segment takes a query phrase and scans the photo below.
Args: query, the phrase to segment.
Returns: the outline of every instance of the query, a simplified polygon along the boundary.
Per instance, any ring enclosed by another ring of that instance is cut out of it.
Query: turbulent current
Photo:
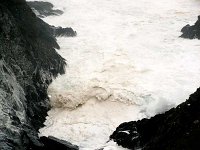
[[[49,112],[44,128],[40,129],[40,134],[46,136],[51,135],[68,141],[79,146],[81,150],[91,150],[98,149],[103,147],[107,150],[120,150],[124,148],[116,146],[112,141],[108,142],[109,136],[119,124],[125,121],[136,120],[154,115],[167,110],[186,100],[195,90],[200,84],[200,44],[198,40],[191,40],[179,38],[181,28],[189,23],[192,24],[196,21],[199,12],[200,1],[196,0],[58,0],[48,0],[58,8],[64,11],[64,14],[60,16],[51,16],[43,19],[49,23],[58,26],[71,26],[79,34],[74,38],[67,38],[61,37],[57,39],[62,49],[57,51],[66,59],[68,64],[65,75],[60,76],[52,82],[48,90],[51,100],[52,108]]]

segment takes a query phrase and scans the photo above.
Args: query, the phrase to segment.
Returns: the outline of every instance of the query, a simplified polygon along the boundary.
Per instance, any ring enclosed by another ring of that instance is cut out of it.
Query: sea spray
[[[94,150],[102,147],[113,150],[120,148],[115,145],[107,143],[109,136],[118,125],[124,121],[137,120],[145,117],[149,117],[167,110],[175,106],[185,100],[199,85],[200,61],[199,44],[199,40],[188,40],[179,38],[181,29],[184,25],[195,21],[196,17],[199,13],[199,2],[191,0],[156,0],[152,1],[144,0],[92,0],[82,0],[78,1],[72,0],[49,0],[58,8],[63,10],[64,14],[58,17],[52,16],[43,19],[53,25],[72,26],[78,33],[77,38],[57,38],[61,48],[58,52],[67,60],[68,66],[66,69],[66,74],[57,78],[49,87],[49,95],[51,95],[51,103],[53,107],[49,112],[45,124],[46,126],[40,130],[41,135],[52,135],[69,141],[80,146],[81,149],[88,150]]]

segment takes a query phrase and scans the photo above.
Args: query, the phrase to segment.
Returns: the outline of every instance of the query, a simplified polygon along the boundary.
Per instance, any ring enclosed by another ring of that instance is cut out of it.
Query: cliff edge
[[[55,36],[58,35],[57,29],[64,29],[51,26],[39,19],[32,11],[30,7],[26,4],[25,0],[1,0],[0,3],[0,150],[18,150],[29,149],[34,146],[42,146],[37,134],[37,130],[42,126],[48,111],[50,107],[47,92],[48,85],[52,82],[52,78],[56,77],[59,74],[63,74],[65,71],[65,60],[54,50],[60,48],[56,41]],[[67,28],[68,36],[75,36],[76,34],[71,28]],[[62,31],[63,36],[65,35]]]

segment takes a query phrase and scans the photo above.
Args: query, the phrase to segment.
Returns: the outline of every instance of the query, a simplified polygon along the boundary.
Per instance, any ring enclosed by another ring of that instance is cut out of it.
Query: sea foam
[[[43,19],[46,21],[57,26],[71,26],[79,34],[74,38],[59,37],[58,42],[61,48],[58,52],[67,60],[68,65],[66,69],[66,74],[59,77],[53,81],[48,90],[51,100],[52,108],[49,112],[44,128],[40,129],[41,135],[52,135],[69,141],[80,146],[80,149],[87,150],[93,150],[103,147],[110,150],[122,149],[111,142],[105,143],[109,140],[109,136],[118,125],[124,121],[137,120],[145,117],[149,117],[167,110],[186,100],[195,90],[200,84],[200,55],[199,50],[200,46],[198,40],[190,40],[179,38],[181,28],[189,23],[194,23],[199,13],[199,8],[200,2],[193,0],[155,0],[151,1],[147,0],[96,0],[49,0],[59,9],[63,10],[64,14],[60,16],[51,16]]]

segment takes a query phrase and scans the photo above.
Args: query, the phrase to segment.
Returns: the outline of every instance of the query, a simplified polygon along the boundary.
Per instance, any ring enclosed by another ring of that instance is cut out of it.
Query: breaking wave
[[[57,26],[71,26],[78,32],[78,36],[74,38],[69,38],[59,37],[58,40],[61,50],[57,51],[67,60],[68,66],[66,69],[66,74],[55,79],[48,90],[51,101],[52,109],[48,112],[48,116],[44,128],[40,129],[41,135],[51,135],[71,142],[78,145],[83,150],[94,150],[102,147],[106,150],[119,150],[123,148],[117,146],[112,142],[108,142],[109,136],[121,122],[136,120],[154,115],[165,111],[187,99],[190,93],[193,93],[200,83],[200,65],[199,41],[195,40],[187,40],[179,38],[181,28],[192,21],[194,22],[199,11],[200,2],[193,0],[155,0],[151,1],[145,0],[75,0],[44,0],[52,2],[59,9],[63,10],[64,14],[60,16],[51,16],[43,19],[46,21]]]

